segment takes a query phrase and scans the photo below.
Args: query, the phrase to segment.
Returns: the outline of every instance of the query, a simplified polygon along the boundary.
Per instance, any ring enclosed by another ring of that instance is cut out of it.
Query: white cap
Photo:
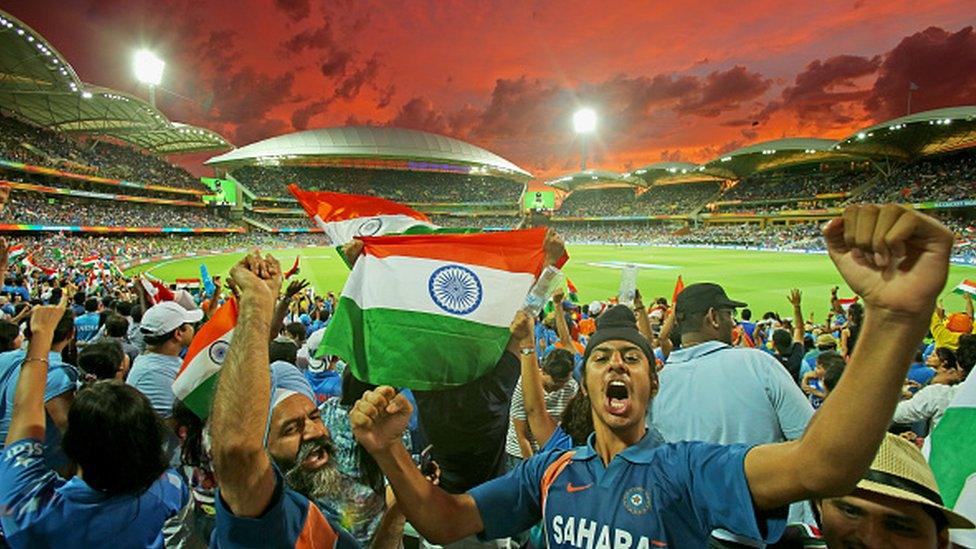
[[[204,313],[200,310],[189,311],[173,301],[165,301],[150,308],[144,313],[140,326],[140,330],[144,335],[155,336],[164,335],[175,330],[184,324],[194,324],[202,320]]]
[[[597,315],[602,312],[603,308],[603,303],[599,301],[594,301],[589,304],[588,310],[590,315]]]

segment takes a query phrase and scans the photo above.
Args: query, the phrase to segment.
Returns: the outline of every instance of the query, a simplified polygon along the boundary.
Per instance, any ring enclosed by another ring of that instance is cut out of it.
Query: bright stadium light
[[[573,123],[574,131],[580,136],[581,156],[581,171],[585,171],[587,163],[587,143],[588,135],[592,133],[596,129],[597,117],[596,112],[592,109],[588,107],[584,107],[577,110],[573,115]]]
[[[133,67],[136,78],[140,83],[146,84],[149,88],[149,102],[155,108],[155,89],[161,82],[165,66],[165,62],[153,53],[146,50],[140,50],[135,55],[133,61]]]
[[[573,124],[575,132],[582,134],[592,133],[596,129],[597,117],[596,113],[592,108],[585,107],[576,111],[573,116]]]

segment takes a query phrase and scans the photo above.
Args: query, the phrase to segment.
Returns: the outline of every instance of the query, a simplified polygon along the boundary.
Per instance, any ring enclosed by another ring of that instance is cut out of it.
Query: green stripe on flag
[[[215,391],[217,379],[219,378],[219,372],[216,372],[205,380],[184,398],[182,402],[200,418],[207,418],[211,409],[213,398]]]
[[[333,354],[342,358],[357,378],[372,383],[422,390],[439,390],[466,384],[484,375],[493,369],[505,350],[510,334],[507,327],[490,326],[448,316],[384,308],[361,309],[355,301],[343,295],[325,333],[317,355]]]
[[[936,475],[940,493],[947,507],[952,509],[962,490],[968,476],[976,472],[976,439],[973,435],[976,431],[976,407],[954,407],[950,406],[932,433],[932,448],[929,458],[929,463]]]

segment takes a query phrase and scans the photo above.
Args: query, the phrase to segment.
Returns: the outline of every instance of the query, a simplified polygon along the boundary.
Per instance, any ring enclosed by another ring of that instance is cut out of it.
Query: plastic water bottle
[[[525,299],[523,310],[532,316],[537,316],[541,311],[552,294],[562,274],[559,269],[550,265],[545,268],[538,279],[529,291]]]
[[[618,303],[631,307],[636,297],[637,279],[639,268],[631,264],[627,264],[622,271],[622,276],[620,286],[618,293]]]

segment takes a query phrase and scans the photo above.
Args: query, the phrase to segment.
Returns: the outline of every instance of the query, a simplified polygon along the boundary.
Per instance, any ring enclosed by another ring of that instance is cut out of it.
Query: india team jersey
[[[593,448],[593,436],[587,445],[568,452],[557,450],[538,454],[504,476],[479,486],[470,492],[476,502],[484,524],[483,540],[510,536],[527,529],[542,518],[549,547],[559,547],[632,549],[707,547],[710,531],[721,528],[752,539],[774,541],[779,538],[786,524],[786,509],[758,521],[744,472],[744,458],[749,448],[742,445],[725,446],[696,442],[664,444],[656,432],[650,431],[639,443],[624,450],[605,467]]]
[[[275,467],[276,486],[269,507],[261,517],[249,518],[234,516],[217,494],[216,503],[217,510],[216,523],[210,547],[221,548],[252,548],[343,549],[359,548],[359,544],[348,532],[330,522],[319,508],[302,495],[286,487],[280,471]]]

